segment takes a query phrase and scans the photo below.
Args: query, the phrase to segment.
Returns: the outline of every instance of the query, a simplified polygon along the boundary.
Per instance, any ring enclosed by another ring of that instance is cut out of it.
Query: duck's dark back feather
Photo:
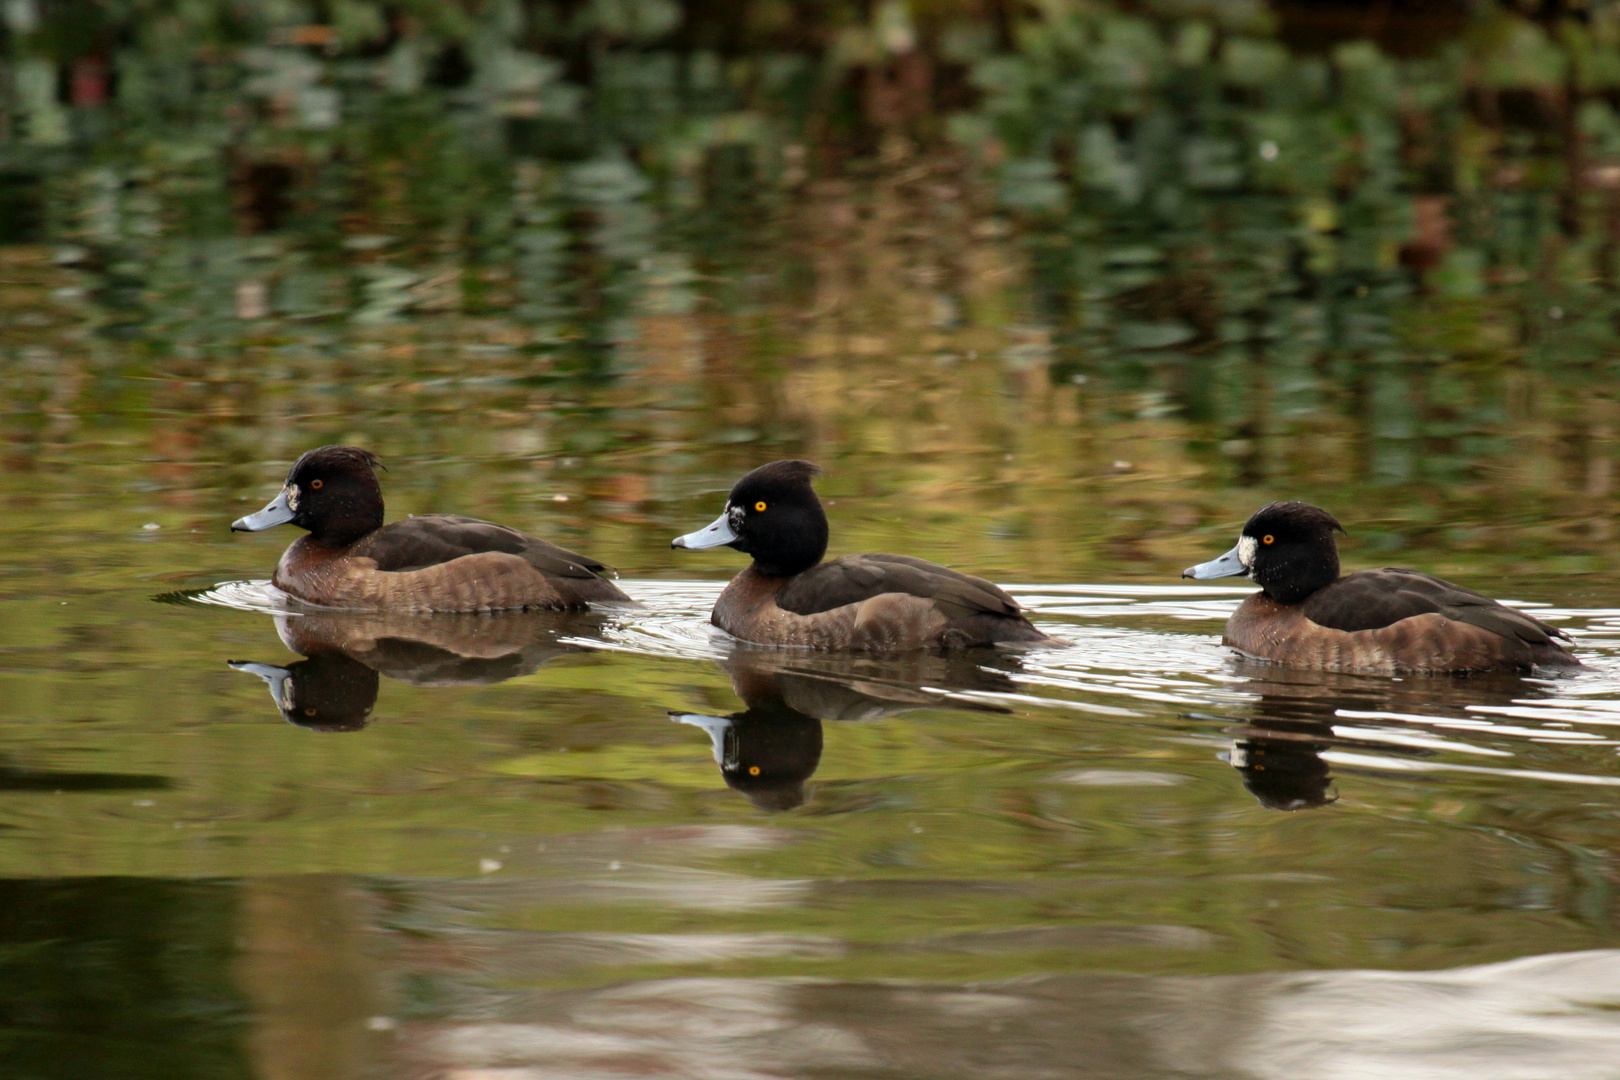
[[[1430,613],[1478,627],[1505,638],[1536,646],[1557,646],[1554,637],[1568,639],[1568,635],[1524,613],[1464,587],[1405,568],[1391,567],[1348,574],[1310,596],[1300,607],[1305,616],[1318,625],[1349,632],[1380,629],[1407,618]]]
[[[892,555],[860,555],[841,558],[790,577],[766,575],[752,565],[734,578],[717,600],[710,622],[744,641],[824,650],[893,653],[919,649],[952,649],[1014,644],[1061,644],[1032,625],[1011,598],[992,584],[924,561]]]
[[[348,547],[330,548],[308,535],[293,543],[282,556],[273,579],[276,586],[308,603],[345,610],[411,613],[440,612],[477,612],[519,609],[578,609],[600,602],[630,600],[607,576],[601,563],[520,532],[476,519],[447,515],[410,518],[376,530]]]
[[[608,568],[602,563],[514,529],[478,519],[457,515],[427,515],[407,518],[376,530],[353,547],[354,555],[375,559],[379,571],[402,572],[436,566],[467,555],[495,552],[518,555],[544,574],[573,579],[601,578]]]
[[[987,615],[1021,618],[1021,612],[1015,600],[992,583],[925,560],[890,554],[862,554],[847,556],[819,564],[793,578],[776,596],[777,605],[787,611],[808,616],[853,604],[884,594],[897,593],[932,600],[948,618]]]

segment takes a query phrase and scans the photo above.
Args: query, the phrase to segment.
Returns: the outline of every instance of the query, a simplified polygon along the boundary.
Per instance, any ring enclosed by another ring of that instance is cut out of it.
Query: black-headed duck
[[[994,584],[921,559],[889,554],[849,555],[823,563],[829,537],[828,520],[810,482],[821,470],[807,461],[789,460],[766,464],[745,475],[731,490],[723,513],[707,528],[673,539],[672,547],[699,550],[727,545],[753,557],[753,563],[731,581],[712,610],[711,623],[740,639],[760,644],[877,652],[986,646],[1008,643],[1056,644],[1026,619],[1017,602]]]
[[[457,515],[424,515],[384,525],[384,503],[375,470],[380,460],[368,450],[346,446],[326,446],[304,453],[290,469],[283,491],[262,510],[233,522],[232,531],[258,532],[288,522],[309,532],[289,546],[278,563],[272,583],[298,599],[321,606],[351,610],[410,612],[477,612],[519,609],[582,609],[593,603],[631,599],[605,577],[602,563],[505,526]]]
[[[1556,638],[1570,639],[1564,632],[1469,589],[1405,568],[1381,568],[1341,576],[1334,531],[1345,532],[1337,520],[1324,510],[1301,502],[1275,502],[1260,509],[1244,526],[1236,546],[1217,559],[1188,568],[1182,576],[1202,580],[1244,575],[1263,589],[1243,602],[1227,622],[1222,643],[1256,659],[1323,670],[1391,674],[1410,672],[1469,672],[1581,666],[1579,662]]]

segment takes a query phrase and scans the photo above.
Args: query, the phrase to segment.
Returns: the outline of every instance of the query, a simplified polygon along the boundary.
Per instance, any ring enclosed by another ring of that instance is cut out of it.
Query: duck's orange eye
[[[760,773],[760,767],[756,765],[757,766],[750,766],[748,771],[751,776],[758,776]]]
[[[767,508],[767,503],[763,501],[758,501],[754,506],[754,510],[757,512],[764,512]]]
[[[1262,544],[1270,545],[1274,543],[1274,536],[1270,535],[1267,535],[1262,538]]]
[[[323,480],[317,479],[312,481],[310,485],[312,489],[318,490],[323,487]]]
[[[317,709],[313,707],[306,707],[303,711],[306,716],[313,716],[317,714]]]

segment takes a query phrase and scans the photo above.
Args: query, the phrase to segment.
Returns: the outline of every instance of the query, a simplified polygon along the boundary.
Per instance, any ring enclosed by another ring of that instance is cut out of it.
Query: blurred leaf
[[[1261,87],[1278,79],[1288,66],[1289,58],[1287,51],[1279,43],[1243,37],[1232,37],[1225,42],[1221,57],[1223,73],[1228,81],[1240,86]]]
[[[1056,165],[1048,159],[1022,159],[1006,163],[1001,171],[1000,200],[1003,205],[1015,210],[1030,211],[1049,211],[1061,209],[1067,201],[1067,189],[1057,178]]]

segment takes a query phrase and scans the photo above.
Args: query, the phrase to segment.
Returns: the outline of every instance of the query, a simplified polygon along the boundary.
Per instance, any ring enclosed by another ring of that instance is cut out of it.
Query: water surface
[[[1568,603],[1536,609],[1577,635],[1589,670],[1560,678],[1386,679],[1289,672],[1227,658],[1216,634],[1243,589],[1141,584],[1024,585],[1013,591],[1067,647],[1019,654],[845,658],[742,647],[706,625],[717,581],[635,578],[623,584],[643,605],[584,615],[387,618],[300,611],[251,578],[153,598],[128,579],[68,592],[36,580],[11,602],[59,609],[50,632],[8,648],[3,873],[14,881],[6,925],[12,1033],[43,1062],[129,1062],[157,1037],[197,1075],[331,1073],[565,1068],[575,1075],[964,1075],[986,1067],[1064,1075],[1340,1075],[1464,1068],[1499,1076],[1559,1060],[1573,1076],[1603,1076],[1616,1046],[1613,899],[1606,844],[1613,828],[1620,697],[1612,609]]]

